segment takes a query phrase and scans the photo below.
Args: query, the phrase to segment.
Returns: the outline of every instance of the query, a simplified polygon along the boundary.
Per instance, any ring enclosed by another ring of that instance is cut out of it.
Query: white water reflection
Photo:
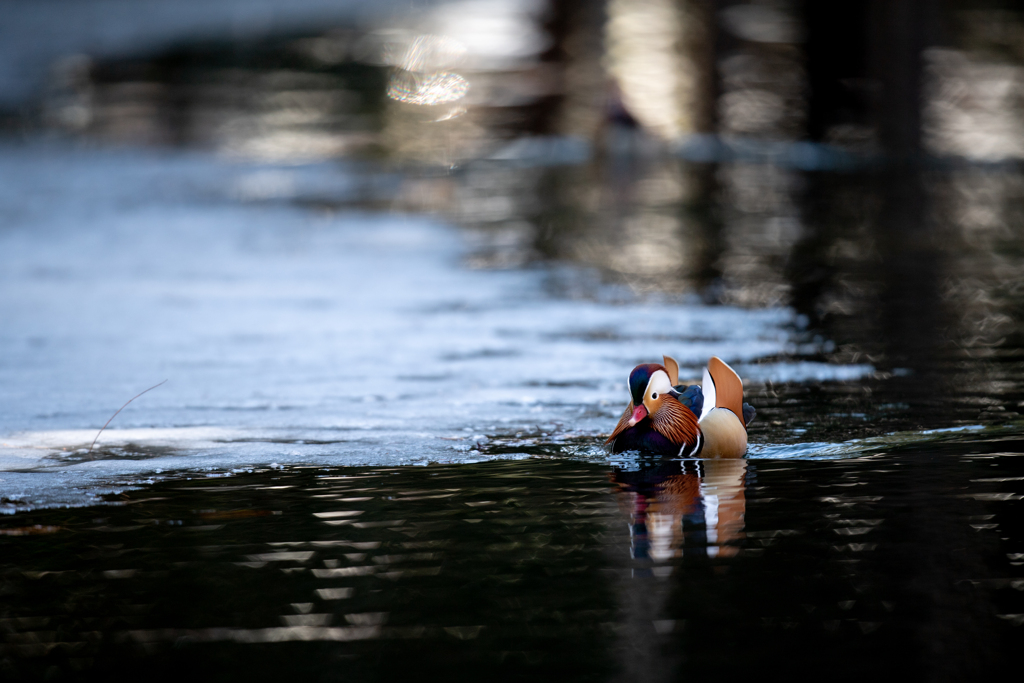
[[[398,101],[410,104],[428,106],[457,102],[465,96],[469,89],[469,82],[457,74],[445,72],[423,75],[410,72],[400,72],[393,76],[388,87],[388,96]]]
[[[424,106],[456,103],[465,97],[469,90],[469,82],[461,75],[444,70],[461,62],[467,50],[464,45],[446,36],[427,35],[417,36],[402,47],[392,42],[385,44],[385,62],[393,65],[396,69],[390,79],[387,90],[387,96],[402,103]]]

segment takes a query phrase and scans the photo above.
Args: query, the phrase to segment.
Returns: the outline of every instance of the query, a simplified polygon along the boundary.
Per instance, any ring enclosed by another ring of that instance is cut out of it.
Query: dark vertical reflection
[[[807,32],[806,54],[810,95],[808,103],[808,135],[813,140],[827,140],[830,132],[839,126],[867,125],[868,94],[866,55],[866,41],[869,0],[838,0],[826,3],[809,1],[804,3],[804,16]]]
[[[787,278],[791,284],[791,303],[798,312],[805,316],[813,327],[825,329],[836,313],[851,314],[855,312],[845,307],[838,310],[830,305],[830,300],[843,298],[843,280],[849,278],[851,264],[836,254],[835,244],[842,240],[864,242],[856,237],[856,216],[850,217],[851,209],[867,207],[866,193],[854,191],[849,181],[841,184],[830,174],[808,174],[806,189],[802,198],[803,218],[806,231],[789,256],[786,267]],[[856,313],[867,319],[868,311],[858,310]]]
[[[881,83],[881,98],[877,105],[880,137],[888,162],[879,179],[882,189],[882,202],[877,225],[877,242],[882,258],[883,295],[881,301],[884,334],[896,361],[930,364],[940,343],[941,329],[937,254],[932,245],[934,232],[926,223],[927,209],[920,164],[922,136],[923,50],[930,43],[934,3],[923,0],[899,0],[892,2],[877,2],[872,9],[872,69]]]
[[[881,283],[881,295],[878,302],[881,314],[881,332],[890,361],[897,367],[915,368],[923,378],[934,377],[934,370],[940,351],[948,342],[945,336],[946,326],[942,310],[940,273],[942,269],[939,252],[933,243],[938,238],[934,224],[927,220],[926,198],[922,186],[922,177],[917,167],[899,165],[886,170],[880,178],[882,184],[881,205],[876,226],[875,242],[880,254],[878,275]]]
[[[720,192],[718,176],[719,168],[718,164],[693,164],[684,167],[684,173],[693,189],[689,202],[681,204],[681,210],[687,223],[695,227],[688,243],[694,254],[689,274],[695,289],[706,303],[720,303],[724,296],[723,274],[721,260],[726,248],[721,212],[719,204]]]
[[[685,34],[686,44],[684,48],[685,57],[694,70],[693,100],[691,106],[691,113],[693,124],[693,131],[697,133],[714,133],[717,128],[718,118],[716,105],[720,89],[719,74],[717,66],[717,52],[720,39],[719,24],[717,14],[720,3],[716,0],[680,0],[685,22]]]
[[[889,156],[899,160],[917,159],[921,148],[922,124],[923,52],[935,39],[935,19],[937,3],[927,0],[880,0],[872,3],[868,41],[870,52],[870,71],[882,85],[876,105],[880,138],[883,148]]]
[[[925,48],[935,42],[935,3],[910,1],[871,3],[867,40],[854,31],[831,47],[811,42],[812,84],[817,86],[811,109],[812,135],[821,140],[828,125],[840,121],[843,101],[829,68],[857,77],[862,67],[857,57],[867,51],[870,71],[880,86],[873,107],[879,140],[888,161],[868,188],[867,196],[877,196],[878,212],[868,220],[875,255],[873,267],[863,262],[865,284],[874,284],[873,310],[857,311],[862,331],[878,337],[859,340],[860,348],[873,349],[889,368],[905,368],[908,376],[898,381],[895,395],[920,408],[934,402],[937,395],[961,390],[950,382],[948,361],[953,351],[954,303],[943,296],[944,280],[951,269],[947,261],[951,245],[959,241],[936,216],[932,203],[938,172],[925,173],[922,163],[923,56]],[[905,625],[896,627],[901,639],[913,643],[911,656],[924,666],[916,673],[929,681],[959,681],[997,670],[992,633],[983,625],[985,608],[968,592],[948,590],[963,577],[982,574],[991,548],[975,541],[955,507],[913,505],[887,518],[889,524],[918,539],[912,545],[887,547],[878,559],[885,567],[880,575],[906,595],[906,609],[923,627],[908,632]],[[960,474],[923,455],[910,459],[900,486],[908,498],[923,500],[933,491],[954,491],[962,484]],[[842,233],[841,224],[830,230],[826,223],[842,214],[833,207],[821,208],[834,186],[831,179],[816,178],[808,206],[815,237],[805,241],[802,248],[820,255],[834,236]],[[819,311],[805,305],[837,285],[832,274],[817,264],[795,271],[797,305],[813,315]],[[864,20],[862,3],[841,6],[850,19]],[[820,8],[808,12],[809,20],[825,26],[832,19]],[[850,52],[845,59],[831,49],[841,47]],[[805,263],[821,264],[821,259],[811,257]]]

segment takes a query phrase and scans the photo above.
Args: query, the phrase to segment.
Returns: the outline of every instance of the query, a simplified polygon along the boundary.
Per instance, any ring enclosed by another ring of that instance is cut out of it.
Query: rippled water
[[[905,447],[873,456],[827,462],[746,460],[636,463],[626,468],[550,459],[402,468],[281,467],[221,478],[192,477],[114,496],[108,506],[22,513],[0,529],[0,579],[5,599],[0,625],[0,660],[8,680],[153,671],[243,679],[288,675],[320,680],[475,677],[549,680],[672,679],[681,673],[730,678],[757,667],[801,677],[808,671],[852,681],[884,666],[935,679],[963,679],[1006,666],[1024,609],[1020,515],[1024,476],[1019,438],[997,442],[964,440],[938,448]]]

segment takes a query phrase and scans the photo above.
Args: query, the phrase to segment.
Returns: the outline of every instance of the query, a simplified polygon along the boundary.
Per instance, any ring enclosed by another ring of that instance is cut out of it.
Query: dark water
[[[635,463],[627,469],[548,459],[405,468],[282,468],[228,477],[174,481],[123,494],[104,507],[30,511],[5,520],[0,537],[2,602],[0,653],[5,680],[148,677],[154,673],[236,680],[297,676],[311,680],[484,679],[511,680],[669,680],[694,676],[730,680],[758,672],[852,680],[883,670],[931,680],[960,680],[1009,670],[1024,611],[1024,531],[1021,527],[1024,470],[1019,437],[981,440],[971,438],[836,461],[727,461]]]

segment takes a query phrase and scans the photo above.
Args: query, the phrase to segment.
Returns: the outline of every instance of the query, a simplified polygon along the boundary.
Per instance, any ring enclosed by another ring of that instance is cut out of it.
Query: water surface
[[[807,673],[854,681],[882,667],[936,680],[955,680],[1007,667],[1022,617],[1021,459],[1019,438],[998,442],[964,440],[939,448],[899,448],[884,454],[832,461],[760,460],[647,462],[624,468],[551,459],[395,468],[281,467],[221,478],[198,477],[159,484],[110,498],[113,505],[22,513],[4,521],[0,570],[5,601],[0,638],[5,676],[11,680],[88,677],[161,671],[242,679],[294,674],[315,680],[394,680],[412,675],[436,680],[462,674],[507,680],[669,680],[684,674],[732,678],[754,667],[799,676]]]

